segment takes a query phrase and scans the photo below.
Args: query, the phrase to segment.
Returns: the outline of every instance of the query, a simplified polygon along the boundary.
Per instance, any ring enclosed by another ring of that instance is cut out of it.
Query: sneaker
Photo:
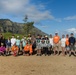
[[[35,55],[38,56],[38,54]]]
[[[43,56],[41,54],[38,56]]]
[[[70,53],[69,58],[71,55]]]

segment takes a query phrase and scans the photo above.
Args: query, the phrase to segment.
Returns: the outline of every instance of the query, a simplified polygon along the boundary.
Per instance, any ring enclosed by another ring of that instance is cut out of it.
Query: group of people
[[[0,38],[0,55],[3,55],[7,56],[13,54],[11,55],[18,56],[20,52],[20,54],[28,55],[32,55],[33,49],[32,50],[32,45],[29,37],[27,41],[25,36],[24,35],[20,41],[20,39],[18,35],[15,39],[15,36],[13,34],[11,38],[9,36],[8,39],[5,39],[3,35],[1,33]]]
[[[28,37],[23,36],[21,40],[19,36],[16,37],[16,39],[14,35],[12,35],[11,39],[9,36],[8,39],[5,39],[3,35],[1,33],[0,36],[0,55],[8,56],[11,55],[15,56],[22,55],[29,56],[35,54],[38,56],[46,55],[44,56],[48,55],[48,56],[52,54],[55,55],[57,54],[58,55],[62,54],[64,56],[68,54],[69,54],[70,57],[73,53],[74,56],[76,56],[76,50],[75,52],[76,48],[76,40],[73,33],[72,32],[69,36],[68,34],[66,35],[62,35],[61,39],[60,37],[57,32],[56,32],[54,36],[53,37],[51,33],[49,37],[45,35],[43,36],[42,36],[38,34],[37,36],[31,35],[33,36],[29,35],[28,36]]]
[[[66,34],[65,36],[63,33],[62,37],[59,36],[57,32],[56,32],[54,36],[51,35],[51,33],[49,39],[47,36],[40,38],[39,39],[39,35],[38,38],[36,40],[38,41],[37,44],[37,55],[42,55],[43,52],[45,55],[45,56],[48,55],[53,54],[54,55],[58,55],[62,54],[64,56],[68,54],[70,57],[73,53],[74,56],[76,56],[76,50],[75,52],[76,48],[76,40],[73,33],[69,34],[71,35]],[[39,42],[39,40],[41,40],[41,42]]]

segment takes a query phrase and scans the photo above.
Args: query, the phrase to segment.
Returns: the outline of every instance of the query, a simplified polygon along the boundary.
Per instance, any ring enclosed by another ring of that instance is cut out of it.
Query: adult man
[[[67,33],[66,38],[66,55],[68,53],[70,48],[69,47],[69,35]]]
[[[73,52],[75,56],[75,38],[73,33],[70,34],[69,43],[70,47],[69,56],[71,56],[71,52]]]
[[[50,48],[51,52],[50,50],[51,54],[53,50],[53,38],[51,33],[49,39],[50,44]]]
[[[41,56],[42,52],[41,54],[41,39],[40,35],[37,35],[36,42],[36,46],[37,52],[37,56]]]
[[[57,32],[56,32],[54,37],[53,38],[54,50],[54,55],[56,55],[56,50],[58,53],[59,56],[59,45],[60,37],[59,37]]]

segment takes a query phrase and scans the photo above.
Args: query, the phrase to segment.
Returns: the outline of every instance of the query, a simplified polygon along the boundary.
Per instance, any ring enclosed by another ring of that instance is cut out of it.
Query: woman
[[[11,47],[11,40],[9,36],[8,39],[6,41],[6,55],[10,55]]]
[[[61,45],[62,51],[63,56],[65,56],[65,52],[66,40],[65,35],[62,35],[61,41]]]
[[[19,36],[18,35],[16,41],[16,45],[17,45],[19,49],[18,54],[20,53],[20,44],[21,40],[20,42]]]
[[[23,38],[22,37],[20,45],[22,45],[22,49],[23,51],[25,44],[26,46],[26,37],[24,35]]]

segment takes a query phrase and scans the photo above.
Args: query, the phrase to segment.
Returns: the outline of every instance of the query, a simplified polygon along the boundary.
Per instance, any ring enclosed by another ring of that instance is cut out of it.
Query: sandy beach
[[[59,56],[55,55],[57,56],[50,55],[52,56],[46,56],[42,55],[44,56],[38,56],[34,55],[32,56],[20,56],[16,57],[12,56],[5,57],[7,56],[0,56],[0,75],[76,75],[76,57],[72,56],[70,58],[67,54],[67,56],[60,56],[62,55]]]

